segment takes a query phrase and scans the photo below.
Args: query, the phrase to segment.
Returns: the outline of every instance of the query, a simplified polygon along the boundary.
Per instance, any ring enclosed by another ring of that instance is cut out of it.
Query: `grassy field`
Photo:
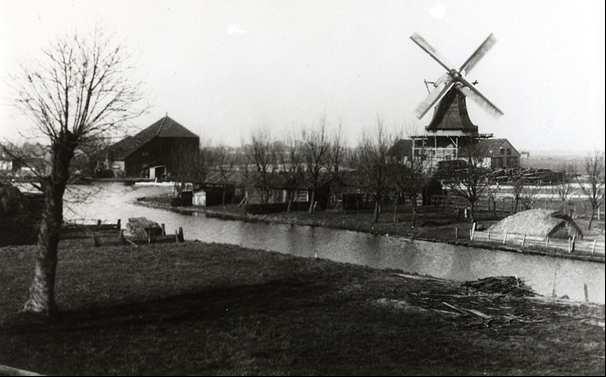
[[[604,374],[604,306],[557,302],[508,294],[490,294],[453,282],[319,260],[307,259],[225,245],[192,242],[145,246],[113,246],[83,249],[67,242],[61,251],[57,287],[61,315],[50,324],[19,313],[32,274],[33,248],[24,246],[0,248],[0,364],[51,374],[360,374]]]

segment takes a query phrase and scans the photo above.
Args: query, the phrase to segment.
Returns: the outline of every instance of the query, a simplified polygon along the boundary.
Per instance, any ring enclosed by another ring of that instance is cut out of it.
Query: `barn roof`
[[[459,130],[471,133],[477,133],[478,129],[471,121],[468,114],[465,97],[454,85],[442,98],[434,110],[434,114],[430,123],[425,130],[432,131],[445,130],[450,131]]]
[[[199,137],[171,118],[167,116],[165,116],[148,127],[142,130],[134,136],[128,136],[113,145],[109,148],[114,160],[123,160],[142,146],[155,138],[194,138],[198,139]]]

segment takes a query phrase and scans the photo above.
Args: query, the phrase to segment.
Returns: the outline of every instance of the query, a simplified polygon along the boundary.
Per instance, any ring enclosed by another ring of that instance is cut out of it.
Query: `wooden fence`
[[[591,209],[588,205],[585,200],[570,200],[565,203],[555,198],[537,198],[533,200],[532,208],[537,208],[553,210],[559,210],[564,209],[568,212],[572,212],[575,216],[583,216],[587,217],[591,215]],[[515,201],[513,197],[509,196],[492,197],[485,195],[476,202],[475,206],[476,212],[485,212],[490,213],[496,216],[507,216],[515,213]],[[431,204],[438,208],[461,209],[468,208],[469,204],[465,199],[459,196],[450,194],[452,195],[434,195],[431,200]],[[596,220],[602,220],[606,214],[603,203],[596,211]],[[517,211],[523,211],[523,205],[520,201]]]
[[[531,236],[525,234],[503,233],[499,233],[487,231],[475,231],[475,222],[470,232],[470,239],[473,241],[486,241],[496,243],[506,244],[524,247],[531,246],[536,246],[556,249],[565,251],[569,253],[576,252],[580,252],[594,254],[605,254],[605,243],[594,240],[580,240],[573,238],[565,240],[557,238]]]

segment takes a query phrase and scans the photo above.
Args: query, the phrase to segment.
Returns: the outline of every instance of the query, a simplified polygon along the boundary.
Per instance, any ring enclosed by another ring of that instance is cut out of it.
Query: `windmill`
[[[430,159],[430,167],[436,167],[439,161],[459,159],[460,149],[470,143],[475,143],[482,139],[492,138],[492,134],[478,134],[478,127],[473,124],[467,111],[466,98],[470,98],[490,114],[496,117],[503,115],[502,111],[476,88],[477,81],[468,81],[466,77],[497,41],[491,33],[457,70],[434,48],[422,37],[415,33],[409,38],[447,71],[436,82],[425,81],[428,92],[427,97],[415,109],[416,116],[420,119],[424,117],[430,109],[435,108],[432,119],[426,128],[427,134],[412,137],[412,154],[417,157],[421,156],[425,160]]]
[[[422,37],[416,33],[409,38],[446,70],[446,73],[439,78],[434,84],[434,89],[430,91],[425,100],[418,105],[415,111],[416,115],[420,119],[450,90],[454,87],[466,97],[469,97],[490,114],[496,117],[503,115],[502,111],[482,94],[473,84],[468,81],[465,77],[495,44],[496,40],[491,33],[484,41],[458,69],[454,68],[445,58]]]

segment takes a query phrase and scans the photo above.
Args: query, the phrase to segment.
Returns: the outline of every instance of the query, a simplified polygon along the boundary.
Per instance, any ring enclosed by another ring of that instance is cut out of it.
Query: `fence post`
[[[93,244],[95,247],[99,246],[99,242],[96,236],[94,231],[93,230],[92,235]]]
[[[549,245],[549,236],[546,236],[545,242],[545,246],[548,247]]]
[[[492,232],[488,231],[488,239],[490,242],[491,238],[491,233]]]
[[[571,237],[569,237],[568,240],[568,252],[571,253]]]
[[[592,254],[595,254],[595,251],[597,240],[594,240],[592,246]]]
[[[525,246],[526,240],[526,234],[524,234],[522,242],[522,248],[526,247]]]
[[[165,225],[163,222],[161,225],[162,231],[162,235],[165,236],[166,236],[166,232]]]
[[[458,240],[458,227],[455,227],[455,240]]]
[[[470,240],[474,240],[476,225],[475,221],[472,225],[472,228],[470,232]]]
[[[121,228],[119,231],[119,240],[121,244],[124,244],[125,243],[124,232]]]
[[[507,231],[504,235],[503,242],[503,244],[506,244],[507,239],[508,235]]]

